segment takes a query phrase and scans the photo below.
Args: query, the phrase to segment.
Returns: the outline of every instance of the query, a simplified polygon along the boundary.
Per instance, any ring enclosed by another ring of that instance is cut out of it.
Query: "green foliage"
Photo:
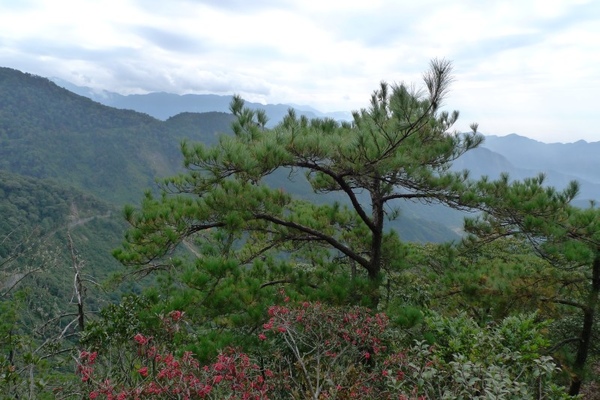
[[[565,189],[561,191],[544,186],[544,175],[511,183],[507,175],[496,181],[481,180],[476,188],[480,192],[486,213],[482,217],[466,221],[466,230],[474,236],[469,239],[469,245],[476,245],[479,240],[492,240],[510,235],[526,238],[537,253],[562,272],[556,280],[555,291],[544,300],[560,305],[574,307],[582,317],[581,329],[578,337],[567,339],[567,343],[577,343],[577,348],[569,366],[571,381],[569,393],[577,396],[581,387],[589,357],[600,296],[600,225],[599,210],[592,205],[587,209],[575,208],[569,204],[578,195],[578,184],[574,181]]]
[[[39,335],[34,334],[24,320],[23,315],[29,313],[28,304],[31,294],[24,290],[18,290],[13,293],[13,296],[0,302],[0,315],[2,315],[2,322],[0,326],[0,399],[29,398],[51,399],[51,392],[69,378],[65,373],[72,361],[68,353],[61,352],[62,344],[58,341],[49,338],[45,341],[39,340]]]
[[[553,295],[558,289],[565,274],[555,269],[545,260],[540,258],[531,248],[527,242],[513,237],[507,237],[488,243],[483,243],[473,248],[461,246],[452,248],[440,247],[429,253],[429,258],[417,262],[421,270],[433,270],[429,277],[437,284],[435,293],[430,297],[429,307],[437,309],[445,313],[454,314],[458,310],[465,310],[482,324],[499,320],[515,313],[539,311],[546,317],[556,317],[560,312],[556,306],[544,300]]]
[[[387,211],[393,201],[420,199],[426,202],[441,203],[460,208],[463,204],[461,198],[469,189],[468,174],[448,172],[452,161],[481,142],[482,138],[475,132],[465,135],[448,132],[458,116],[457,112],[450,114],[438,108],[451,82],[451,64],[445,61],[434,60],[425,76],[426,96],[404,85],[390,86],[384,83],[373,95],[370,109],[355,113],[353,123],[338,123],[332,120],[297,118],[293,110],[274,129],[266,129],[264,113],[246,109],[240,97],[234,98],[230,108],[237,118],[233,125],[234,136],[221,136],[217,145],[183,143],[182,147],[187,173],[165,180],[161,198],[147,194],[140,210],[126,209],[126,218],[132,226],[125,245],[114,254],[124,263],[141,270],[169,268],[169,256],[184,244],[204,240],[212,230],[219,232],[225,257],[234,258],[240,265],[249,265],[254,261],[289,257],[295,264],[327,269],[332,266],[345,269],[352,277],[367,276],[367,284],[357,298],[376,306],[380,298],[379,287],[385,272],[397,263],[398,234],[390,233],[386,218],[394,219],[397,213]],[[344,198],[345,202],[323,203],[304,200],[265,184],[264,179],[282,168],[304,173],[314,194],[336,193]],[[355,288],[363,287],[357,278]]]
[[[543,355],[548,346],[548,342],[543,333],[547,324],[537,323],[535,315],[517,315],[503,319],[500,323],[481,327],[472,319],[463,314],[453,317],[443,317],[432,312],[425,320],[426,335],[433,341],[433,345],[419,342],[399,358],[408,360],[392,381],[395,390],[413,390],[412,393],[428,399],[450,399],[459,398],[482,399],[537,399],[541,398],[556,399],[570,399],[554,382],[558,369],[551,357]]]
[[[444,317],[434,313],[425,318],[425,332],[437,349],[436,355],[449,362],[454,354],[463,354],[467,359],[476,360],[486,360],[490,357],[502,357],[495,351],[503,349],[510,349],[517,353],[522,360],[529,360],[536,357],[549,347],[548,339],[543,334],[550,322],[539,323],[535,314],[510,316],[501,320],[498,324],[493,323],[480,327],[475,320],[463,313],[453,317]],[[495,363],[503,360],[500,358],[490,360]]]
[[[106,304],[110,297],[99,284],[120,266],[110,255],[110,249],[117,245],[124,227],[113,207],[94,197],[68,186],[0,171],[0,207],[3,213],[0,228],[0,304],[3,325],[0,329],[1,366],[4,380],[1,387],[8,397],[50,398],[52,390],[61,385],[72,362],[70,353],[77,344],[77,308],[73,286],[75,274],[73,267],[74,259],[79,263],[86,288],[83,298],[84,313],[92,314]]]
[[[6,297],[17,284],[31,288],[34,293],[31,300],[33,309],[52,309],[54,302],[67,304],[71,301],[72,287],[72,264],[67,242],[66,231],[70,230],[81,261],[86,264],[86,275],[99,282],[107,277],[110,273],[118,269],[119,265],[110,255],[110,251],[119,241],[119,237],[124,229],[124,224],[117,220],[118,214],[114,208],[101,200],[64,185],[16,175],[0,171],[0,208],[4,213],[0,225],[0,278],[0,296]],[[92,298],[98,292],[92,287],[89,292]]]
[[[418,343],[407,348],[394,341],[395,333],[390,331],[387,315],[359,307],[334,307],[316,303],[295,303],[283,293],[282,305],[271,306],[263,325],[253,335],[262,343],[249,351],[228,348],[204,362],[199,362],[194,354],[183,350],[179,340],[195,340],[193,336],[185,335],[189,328],[187,315],[176,310],[158,318],[159,324],[154,327],[135,325],[127,334],[129,340],[112,343],[113,349],[104,346],[83,351],[78,359],[79,391],[93,399],[98,396],[132,398],[171,398],[177,394],[200,398],[300,399],[312,398],[443,399],[467,398],[480,399],[566,399],[571,398],[553,383],[557,368],[551,357],[543,356],[547,343],[542,334],[545,325],[535,322],[535,315],[522,315],[505,319],[497,326],[481,328],[471,319],[463,315],[449,319],[431,313],[426,320],[426,328],[440,338],[434,346]],[[138,315],[120,308],[104,317],[118,321],[124,330],[129,330],[124,320]],[[135,333],[137,329],[150,329],[152,336],[144,331]]]

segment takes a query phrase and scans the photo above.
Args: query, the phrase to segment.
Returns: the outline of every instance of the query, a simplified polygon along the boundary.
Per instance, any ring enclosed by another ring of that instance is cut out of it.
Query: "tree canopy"
[[[231,110],[237,118],[233,125],[234,136],[222,135],[217,145],[182,143],[187,172],[164,181],[162,197],[156,198],[148,194],[139,210],[129,207],[125,216],[132,226],[124,247],[115,254],[127,264],[156,268],[166,267],[165,258],[182,242],[191,243],[195,237],[221,232],[221,239],[232,241],[233,246],[225,246],[231,256],[241,263],[248,263],[274,252],[282,252],[305,264],[321,265],[335,261],[365,275],[370,287],[367,296],[372,304],[378,301],[377,287],[385,269],[394,266],[399,245],[398,233],[386,229],[386,222],[398,216],[398,200],[438,202],[459,208],[469,204],[464,198],[469,186],[468,174],[448,171],[452,161],[483,142],[473,123],[471,133],[462,134],[450,130],[460,114],[441,110],[452,80],[451,62],[434,59],[424,77],[424,90],[417,90],[406,84],[389,85],[384,82],[372,95],[370,107],[353,113],[354,120],[348,123],[325,119],[297,118],[293,110],[273,129],[266,129],[267,120],[264,112],[245,108],[243,100],[236,96],[231,104]],[[309,202],[266,184],[268,177],[281,170],[287,171],[290,179],[301,179],[298,174],[303,173],[314,192],[334,201]]]
[[[544,175],[519,181],[511,182],[506,175],[495,181],[482,180],[478,185],[486,213],[482,217],[466,221],[465,229],[478,238],[473,242],[494,240],[500,237],[522,237],[528,240],[535,252],[562,273],[553,275],[555,292],[544,297],[543,301],[574,308],[581,314],[580,320],[571,327],[570,335],[559,342],[557,348],[572,346],[569,363],[571,381],[569,395],[575,395],[579,393],[588,359],[593,350],[594,325],[597,314],[600,294],[600,211],[592,202],[591,207],[584,209],[573,207],[570,203],[577,196],[579,187],[578,182],[572,181],[563,191],[544,185]]]

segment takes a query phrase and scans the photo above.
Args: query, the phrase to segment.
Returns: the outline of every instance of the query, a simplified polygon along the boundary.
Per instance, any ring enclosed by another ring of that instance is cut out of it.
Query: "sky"
[[[422,85],[422,76],[433,58],[452,60],[455,80],[444,106],[450,110],[459,110],[461,116],[454,128],[463,132],[475,121],[483,134],[502,136],[515,133],[544,142],[600,141],[600,0],[197,0],[0,0],[0,65],[42,76],[62,78],[75,84],[125,94],[152,92],[238,94],[249,101],[309,105],[321,111],[349,111],[368,107],[370,96],[381,81]]]

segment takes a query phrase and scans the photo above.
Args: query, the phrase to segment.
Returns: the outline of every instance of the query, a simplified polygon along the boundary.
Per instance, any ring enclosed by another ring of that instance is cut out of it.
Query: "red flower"
[[[174,312],[173,310],[170,314],[171,319],[175,322],[179,321],[183,316],[183,312],[176,310]]]
[[[134,339],[138,344],[143,345],[147,344],[149,340],[149,339],[142,335],[142,334],[139,333],[134,336]]]
[[[225,364],[221,362],[218,362],[214,364],[214,369],[217,371],[221,371],[225,369],[226,367],[226,365]]]
[[[138,370],[138,374],[139,372],[142,377],[147,377],[148,375],[148,369],[147,367],[143,367],[139,369]]]

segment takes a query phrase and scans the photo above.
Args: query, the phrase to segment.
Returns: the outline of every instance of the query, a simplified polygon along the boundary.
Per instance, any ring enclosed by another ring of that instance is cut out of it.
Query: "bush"
[[[149,337],[139,332],[131,338],[129,357],[83,351],[79,357],[80,395],[89,398],[124,399],[165,398],[250,399],[339,399],[366,398],[389,399],[564,399],[569,397],[553,382],[557,368],[551,357],[541,355],[547,343],[542,334],[543,325],[536,323],[534,315],[510,317],[498,325],[481,328],[469,317],[445,318],[433,315],[426,318],[426,328],[436,343],[418,342],[409,348],[395,351],[387,316],[362,307],[336,307],[315,303],[290,304],[288,298],[284,304],[269,307],[267,320],[257,334],[260,345],[249,352],[227,347],[210,363],[202,366],[191,352],[173,354],[163,336]],[[185,316],[180,312],[174,311],[162,318],[164,331],[171,333],[179,330]],[[127,365],[114,365],[115,361],[127,359]]]

